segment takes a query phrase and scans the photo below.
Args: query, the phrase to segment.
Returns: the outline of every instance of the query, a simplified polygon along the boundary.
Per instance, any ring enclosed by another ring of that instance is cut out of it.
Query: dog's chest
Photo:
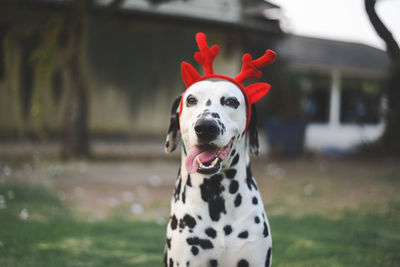
[[[258,189],[249,169],[239,169],[231,168],[220,174],[205,178],[198,174],[190,175],[183,173],[178,176],[174,194],[171,201],[171,216],[168,226],[167,234],[168,256],[171,260],[183,266],[192,261],[192,267],[195,263],[201,266],[213,266],[213,260],[219,260],[219,266],[236,266],[241,259],[255,264],[250,266],[259,266],[260,262],[253,262],[260,259],[248,259],[248,255],[256,253],[265,254],[271,243],[269,225]]]

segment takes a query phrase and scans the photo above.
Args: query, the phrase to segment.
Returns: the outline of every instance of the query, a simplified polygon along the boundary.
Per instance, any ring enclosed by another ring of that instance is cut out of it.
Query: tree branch
[[[392,61],[400,61],[400,50],[399,46],[394,38],[392,34],[383,23],[377,14],[375,8],[376,0],[365,0],[365,8],[372,25],[379,36],[386,43],[387,51]]]

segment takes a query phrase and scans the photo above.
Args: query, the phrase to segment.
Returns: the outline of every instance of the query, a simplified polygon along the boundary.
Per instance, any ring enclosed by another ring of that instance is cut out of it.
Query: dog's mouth
[[[216,173],[220,170],[221,166],[221,162],[226,158],[230,151],[232,146],[233,140],[231,140],[226,146],[222,147],[218,147],[214,145],[196,145],[191,148],[187,155],[185,163],[186,169],[190,174],[197,172],[203,174],[211,174]]]

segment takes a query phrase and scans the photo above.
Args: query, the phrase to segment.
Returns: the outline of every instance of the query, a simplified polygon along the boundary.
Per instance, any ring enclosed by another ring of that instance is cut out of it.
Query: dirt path
[[[44,184],[55,190],[60,198],[77,210],[79,215],[89,219],[101,219],[110,215],[119,216],[130,216],[142,219],[154,218],[161,221],[168,216],[169,204],[179,164],[177,156],[171,158],[162,157],[116,161],[85,161],[63,162],[34,158],[28,161],[13,163],[6,161],[0,162],[0,181],[20,181]],[[316,158],[281,161],[275,161],[265,158],[253,159],[253,172],[261,190],[268,214],[290,213],[295,215],[314,214],[334,216],[346,210],[361,209],[385,212],[395,203],[400,203],[400,166],[395,160],[353,160]]]

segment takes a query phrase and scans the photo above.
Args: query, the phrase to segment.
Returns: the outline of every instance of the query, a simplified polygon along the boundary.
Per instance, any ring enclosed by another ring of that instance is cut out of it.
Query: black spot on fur
[[[271,251],[271,246],[268,250],[266,258],[265,267],[269,267],[270,265]]]
[[[225,233],[225,235],[229,235],[232,231],[232,227],[230,225],[226,225],[223,229]]]
[[[254,219],[256,224],[259,224],[260,223],[260,219],[257,215]]]
[[[202,220],[202,217],[199,215],[197,216],[199,220]]]
[[[169,267],[173,267],[174,265],[174,263],[171,257],[169,260]]]
[[[182,201],[185,205],[186,199],[186,186],[185,184],[182,194]]]
[[[236,152],[236,150],[234,148],[231,152],[230,156],[233,156]]]
[[[210,99],[208,99],[206,103],[206,106],[210,106],[212,104]]]
[[[236,180],[232,180],[229,187],[229,193],[234,194],[238,191],[239,185],[239,184]]]
[[[238,236],[239,238],[246,239],[248,236],[248,231],[245,231],[241,232]]]
[[[165,147],[166,145],[167,149],[170,145],[169,141],[166,141]]]
[[[167,243],[166,241],[168,249],[171,249],[171,238],[167,238]]]
[[[252,176],[250,165],[251,164],[249,164],[246,169],[246,182],[249,189],[249,190],[253,190],[252,189],[253,186],[256,191],[257,189],[257,187],[254,180]]]
[[[213,259],[209,261],[209,266],[212,267],[217,267],[218,265],[218,261],[214,259]]]
[[[237,267],[249,267],[249,263],[245,260],[243,259],[239,261],[237,265]]]
[[[252,199],[252,203],[255,205],[259,204],[258,203],[258,201],[257,197],[253,197]]]
[[[217,122],[222,129],[221,131],[225,131],[226,129],[225,125],[219,120],[217,118]]]
[[[188,174],[187,181],[186,180],[186,185],[192,187],[191,178],[190,174]]]
[[[171,219],[171,221],[170,225],[172,230],[175,230],[177,227],[178,222],[176,217],[174,214]]]
[[[196,256],[197,254],[198,256],[199,250],[196,246],[192,246],[191,250],[192,254]]]
[[[237,207],[241,205],[242,198],[240,192],[236,197],[234,201],[235,208],[236,207]]]
[[[190,262],[188,260],[186,263],[186,267],[189,267],[190,266]]]
[[[182,141],[181,144],[185,155],[187,155],[187,151],[184,143]]]
[[[180,219],[179,222],[179,227],[180,229],[184,229],[186,225],[184,221],[182,220],[184,219]],[[182,232],[181,230],[180,232]]]
[[[227,178],[232,179],[234,178],[237,172],[235,169],[229,169],[225,171],[225,174]]]
[[[268,227],[265,221],[264,223],[264,228],[263,233],[264,237],[267,237],[269,234],[268,229]]]
[[[177,186],[176,187],[174,193],[174,197],[176,203],[178,201],[180,196],[181,186],[182,179],[179,177]]]
[[[239,154],[237,154],[233,159],[231,165],[231,167],[237,164],[239,160]]]
[[[186,240],[189,245],[198,246],[199,246],[203,249],[212,249],[213,247],[213,245],[211,241],[207,239],[201,239],[197,237],[193,237],[191,238],[187,238]]]
[[[207,228],[205,231],[205,232],[207,235],[208,236],[212,238],[215,238],[217,234],[217,233],[214,229],[210,227],[211,228]]]
[[[212,117],[214,118],[218,118],[219,120],[220,117],[218,113],[211,113]]]
[[[221,194],[224,190],[224,188],[221,184],[222,179],[223,179],[222,175],[218,174],[209,178],[205,178],[203,182],[200,186],[202,199],[208,203],[209,211],[210,218],[214,221],[218,221],[220,219],[221,213],[226,213],[225,205],[225,201]]]
[[[225,105],[225,97],[221,97],[220,102],[221,105]]]
[[[191,216],[187,214],[182,218],[184,219],[180,221],[180,228],[185,228],[183,227],[188,226],[190,228],[194,228],[196,225],[196,220]]]

